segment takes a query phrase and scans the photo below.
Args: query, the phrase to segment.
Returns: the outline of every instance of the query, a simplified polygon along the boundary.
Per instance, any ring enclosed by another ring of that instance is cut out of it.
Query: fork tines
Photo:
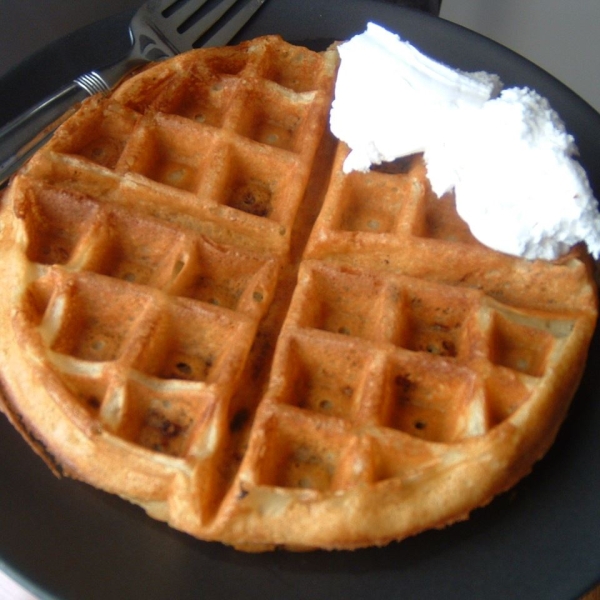
[[[171,40],[178,39],[177,46],[181,49],[225,45],[248,21],[254,13],[258,10],[265,0],[169,0],[161,3],[162,9],[159,15],[165,20],[161,24],[161,29]]]

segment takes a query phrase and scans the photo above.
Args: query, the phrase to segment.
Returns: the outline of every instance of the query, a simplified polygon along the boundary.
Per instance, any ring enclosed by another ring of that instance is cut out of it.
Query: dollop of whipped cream
[[[432,190],[438,197],[454,190],[458,213],[468,224],[474,236],[486,245],[499,251],[532,259],[556,259],[580,241],[585,241],[591,254],[600,258],[600,213],[585,172],[576,159],[577,148],[560,117],[538,93],[528,88],[504,88],[499,76],[484,72],[468,73],[448,67],[426,56],[396,35],[373,23],[369,23],[365,32],[338,46],[341,60],[330,117],[330,126],[334,135],[348,144],[351,150],[344,164],[344,171],[366,171],[373,165],[417,153],[423,153]]]

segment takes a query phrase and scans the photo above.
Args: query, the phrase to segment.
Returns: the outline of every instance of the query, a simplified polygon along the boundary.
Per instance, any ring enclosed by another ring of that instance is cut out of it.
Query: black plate
[[[600,339],[595,335],[586,372],[567,419],[551,451],[515,489],[474,512],[470,520],[440,531],[431,531],[387,548],[351,552],[247,555],[222,546],[197,541],[147,517],[140,509],[72,480],[56,480],[4,419],[0,417],[0,566],[41,597],[79,600],[110,599],[278,599],[483,598],[532,598],[565,600],[578,597],[600,579],[600,409],[597,365],[600,357]],[[486,69],[500,74],[508,85],[530,85],[549,98],[575,136],[597,197],[600,190],[600,115],[555,79],[506,49],[467,30],[419,12],[365,0],[270,0],[240,38],[279,32],[285,39],[318,48],[363,30],[369,19],[390,27],[428,53],[456,67],[471,70]],[[17,110],[45,91],[33,83],[32,74],[41,73],[50,60],[62,55],[61,69],[42,79],[47,87],[104,61],[126,49],[128,13],[84,29],[52,46],[0,80],[0,99],[12,96]],[[0,103],[6,119],[12,109],[8,102]],[[70,55],[79,57],[76,63],[63,59]],[[510,156],[506,157],[506,170],[510,174]]]

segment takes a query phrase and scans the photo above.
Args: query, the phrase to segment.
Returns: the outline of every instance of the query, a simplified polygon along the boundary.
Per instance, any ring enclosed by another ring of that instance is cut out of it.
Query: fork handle
[[[95,72],[91,72],[78,78],[24,113],[0,129],[0,188],[7,180],[40,146],[44,144],[56,129],[66,118],[69,109],[89,96],[110,89],[102,77]]]

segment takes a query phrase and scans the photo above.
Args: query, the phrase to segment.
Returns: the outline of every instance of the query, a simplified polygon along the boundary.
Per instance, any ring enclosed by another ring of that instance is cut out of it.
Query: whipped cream
[[[344,171],[366,171],[373,165],[417,153],[423,153],[432,190],[439,196],[454,190],[458,212],[481,242],[499,251],[532,259],[540,258],[554,260],[580,241],[586,241],[589,250],[596,258],[600,258],[600,214],[585,172],[575,158],[577,150],[574,140],[546,99],[528,88],[504,88],[499,76],[484,72],[468,73],[448,67],[424,55],[406,41],[370,22],[365,32],[338,46],[341,60],[329,124],[334,135],[348,144],[351,150],[344,164]]]

